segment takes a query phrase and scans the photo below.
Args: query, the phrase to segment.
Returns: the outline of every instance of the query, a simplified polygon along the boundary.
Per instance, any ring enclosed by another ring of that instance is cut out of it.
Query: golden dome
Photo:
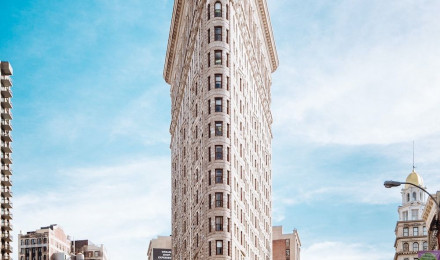
[[[408,176],[406,180],[406,182],[414,184],[418,186],[423,187],[424,185],[423,178],[417,173],[413,170]],[[413,185],[406,184],[405,187],[406,188],[407,188]]]

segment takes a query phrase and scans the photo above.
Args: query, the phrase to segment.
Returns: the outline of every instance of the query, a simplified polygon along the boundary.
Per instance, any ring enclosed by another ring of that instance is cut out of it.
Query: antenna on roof
[[[414,149],[415,144],[414,146],[414,139],[413,142],[413,172],[415,172],[415,167],[416,169],[415,164],[415,160],[414,157],[415,159],[414,153],[415,147]]]

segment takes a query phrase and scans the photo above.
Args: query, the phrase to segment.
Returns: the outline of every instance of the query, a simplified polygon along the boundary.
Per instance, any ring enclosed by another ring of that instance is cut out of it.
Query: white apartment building
[[[13,205],[11,201],[12,197],[12,182],[11,178],[12,172],[11,166],[12,162],[11,153],[12,155],[12,149],[11,145],[12,139],[11,134],[12,128],[11,123],[12,117],[11,113],[12,105],[11,101],[12,95],[11,89],[12,85],[12,79],[9,77],[13,74],[13,70],[9,62],[1,61],[0,64],[1,96],[1,259],[6,260],[12,259],[12,255],[13,247],[11,246],[12,238],[12,215],[11,211]]]
[[[169,84],[172,104],[171,113],[172,117],[170,129],[171,136],[172,176],[172,259],[259,259],[267,260],[272,258],[272,211],[271,131],[272,117],[270,109],[271,99],[271,74],[277,69],[278,61],[266,0],[209,0],[191,1],[175,0],[164,70],[165,81]]]

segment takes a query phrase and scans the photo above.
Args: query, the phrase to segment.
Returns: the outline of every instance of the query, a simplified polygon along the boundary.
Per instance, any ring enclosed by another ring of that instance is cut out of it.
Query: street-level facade
[[[271,73],[277,69],[278,61],[266,0],[244,0],[240,1],[224,0],[209,0],[191,1],[175,0],[164,71],[165,81],[171,86],[172,118],[170,129],[171,136],[172,176],[172,259],[271,259],[272,255],[271,148],[271,131],[272,117],[270,109],[271,97]]]
[[[426,224],[422,217],[426,199],[426,194],[418,188],[408,184],[405,185],[401,192],[402,196],[402,205],[398,207],[399,221],[397,222],[395,230],[396,238],[394,246],[396,250],[394,260],[418,260],[418,251],[428,250],[428,237]],[[408,182],[424,188],[424,183],[422,177],[413,170],[407,177],[406,182]]]
[[[12,240],[12,223],[11,225],[12,217],[12,190],[11,192],[12,184],[11,178],[12,172],[11,166],[12,162],[12,149],[11,145],[12,139],[11,134],[12,128],[11,123],[12,117],[11,113],[12,105],[11,101],[12,95],[11,86],[12,88],[12,82],[11,75],[13,74],[13,70],[9,62],[1,61],[0,66],[1,92],[1,259],[6,260],[12,259],[12,254],[13,248],[11,244]]]
[[[283,234],[283,226],[274,226],[272,236],[273,234],[273,260],[300,260],[301,243],[298,232],[295,228],[292,233]]]

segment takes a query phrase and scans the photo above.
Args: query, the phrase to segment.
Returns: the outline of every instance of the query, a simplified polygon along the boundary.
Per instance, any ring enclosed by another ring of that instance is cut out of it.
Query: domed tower
[[[418,259],[418,251],[421,251],[427,248],[428,244],[426,225],[422,218],[422,214],[426,201],[426,194],[418,188],[409,184],[405,184],[405,187],[401,190],[402,198],[402,205],[398,207],[399,221],[397,222],[395,231],[396,235],[395,246],[396,252],[394,260],[414,260]],[[413,170],[406,179],[406,182],[413,184],[426,189],[424,185],[423,178]]]

